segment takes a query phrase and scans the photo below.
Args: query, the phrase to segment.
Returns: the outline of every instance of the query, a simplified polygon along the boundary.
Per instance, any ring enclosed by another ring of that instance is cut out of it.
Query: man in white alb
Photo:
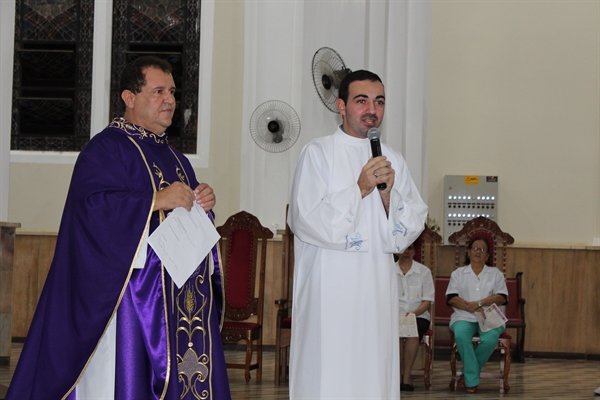
[[[372,72],[361,70],[347,75],[341,83],[336,104],[344,121],[333,134],[313,140],[303,149],[297,166],[291,195],[288,222],[295,235],[295,256],[290,373],[290,399],[396,399],[400,398],[396,267],[392,253],[400,253],[418,237],[424,226],[428,209],[418,192],[402,156],[387,145],[382,145],[382,156],[372,157],[368,129],[379,127],[384,116],[385,92],[380,78]],[[375,188],[381,182],[387,185],[382,191]]]

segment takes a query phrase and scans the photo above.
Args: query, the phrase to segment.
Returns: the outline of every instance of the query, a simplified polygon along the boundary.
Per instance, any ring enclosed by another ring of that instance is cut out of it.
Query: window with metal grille
[[[14,69],[13,74],[13,93],[11,135],[11,149],[16,150],[65,151],[79,151],[90,138],[91,85],[93,38],[93,0],[16,0]]]

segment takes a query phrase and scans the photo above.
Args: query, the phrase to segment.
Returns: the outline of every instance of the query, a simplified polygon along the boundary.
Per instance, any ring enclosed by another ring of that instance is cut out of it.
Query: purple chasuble
[[[117,317],[115,399],[230,399],[230,392],[220,334],[223,298],[218,252],[216,246],[181,289],[176,286],[149,245],[144,269],[134,269],[133,264],[148,225],[150,234],[169,213],[152,212],[154,192],[180,180],[194,189],[198,184],[193,169],[185,156],[168,144],[166,136],[160,137],[122,119],[114,119],[108,127],[91,139],[81,152],[75,165],[58,236],[54,258],[7,395],[6,400],[77,398],[75,387],[111,319]],[[210,261],[214,262],[214,273],[210,275]]]

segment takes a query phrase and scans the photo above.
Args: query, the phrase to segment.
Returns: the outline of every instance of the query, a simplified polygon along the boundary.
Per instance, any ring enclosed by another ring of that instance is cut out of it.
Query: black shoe
[[[414,391],[414,386],[411,384],[407,384],[401,383],[401,385],[400,390],[403,391],[410,391],[410,392]]]

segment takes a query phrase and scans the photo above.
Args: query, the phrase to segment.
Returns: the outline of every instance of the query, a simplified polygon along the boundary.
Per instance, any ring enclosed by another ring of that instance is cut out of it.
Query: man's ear
[[[343,99],[339,98],[336,101],[336,105],[341,115],[345,116],[346,112],[345,107],[345,103]]]
[[[133,107],[135,100],[135,94],[129,90],[125,90],[121,93],[121,97],[125,104],[126,108],[133,108]]]

